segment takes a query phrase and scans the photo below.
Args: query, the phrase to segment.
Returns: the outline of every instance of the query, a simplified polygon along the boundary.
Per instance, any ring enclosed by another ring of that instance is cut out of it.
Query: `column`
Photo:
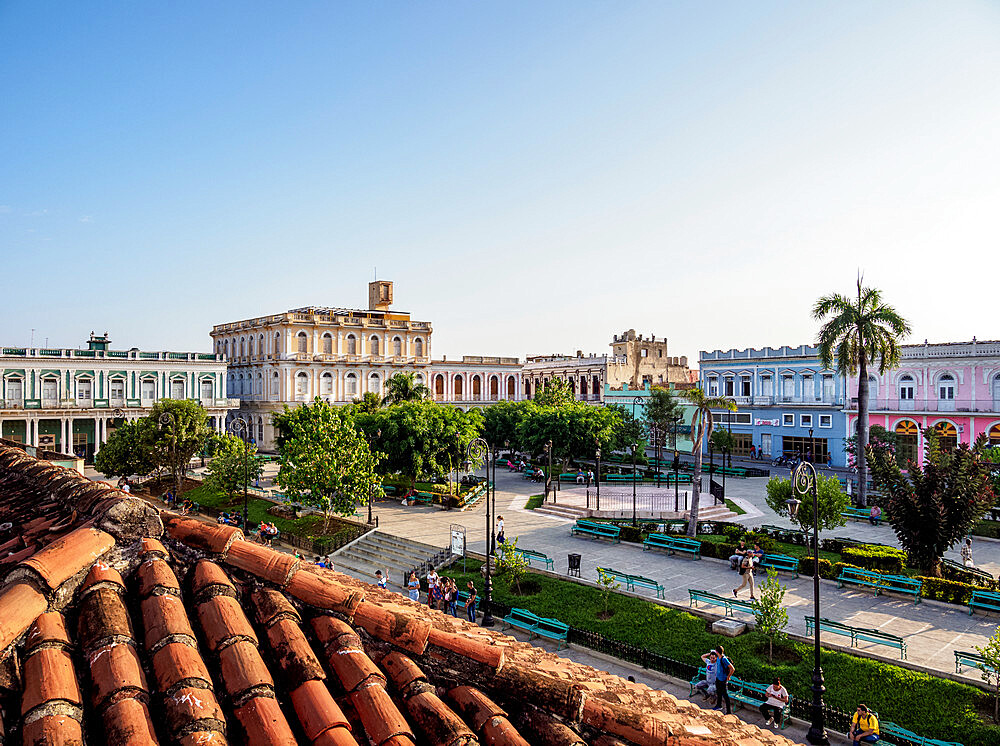
[[[67,441],[68,449],[66,452],[72,455],[75,454],[75,448],[73,428],[74,421],[74,417],[67,418],[68,424],[67,430],[68,432],[68,437]]]

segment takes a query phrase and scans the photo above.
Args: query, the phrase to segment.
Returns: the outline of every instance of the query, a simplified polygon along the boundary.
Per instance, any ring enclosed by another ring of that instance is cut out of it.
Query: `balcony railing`
[[[987,413],[991,414],[1000,413],[1000,401],[991,400],[979,401],[934,398],[928,399],[878,399],[870,398],[868,408],[870,412],[884,411],[893,412],[926,412],[963,414],[964,413]],[[858,406],[858,397],[851,397],[849,409],[857,411]]]

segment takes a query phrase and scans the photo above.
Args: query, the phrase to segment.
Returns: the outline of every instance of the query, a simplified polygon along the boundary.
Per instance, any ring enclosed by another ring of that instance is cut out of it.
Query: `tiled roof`
[[[228,743],[407,746],[638,744],[754,746],[789,744],[784,737],[592,668],[568,661],[531,645],[435,611],[393,593],[244,540],[238,529],[154,511],[147,503],[85,479],[0,449],[0,491],[13,483],[23,499],[46,500],[77,513],[68,531],[9,568],[0,590],[0,743],[47,744],[170,744],[220,746]],[[2,494],[0,503],[16,510],[18,499]]]

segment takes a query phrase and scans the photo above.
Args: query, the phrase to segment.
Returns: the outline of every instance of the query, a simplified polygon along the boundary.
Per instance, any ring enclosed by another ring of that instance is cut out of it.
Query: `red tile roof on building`
[[[416,746],[635,744],[784,746],[788,739],[649,688],[559,657],[534,646],[432,610],[403,597],[245,540],[238,529],[162,513],[141,500],[0,446],[0,504],[14,512],[21,500],[47,501],[74,517],[56,539],[9,564],[0,591],[0,741],[34,744],[180,744],[184,746],[238,744]]]

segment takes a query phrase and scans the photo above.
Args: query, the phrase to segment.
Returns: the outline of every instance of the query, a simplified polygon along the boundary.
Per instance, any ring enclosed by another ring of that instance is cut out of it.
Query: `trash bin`
[[[568,575],[573,576],[580,577],[581,573],[581,554],[571,553],[568,556]]]

